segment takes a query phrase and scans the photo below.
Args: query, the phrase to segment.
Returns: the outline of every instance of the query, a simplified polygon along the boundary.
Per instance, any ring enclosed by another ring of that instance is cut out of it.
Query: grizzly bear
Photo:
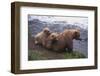
[[[73,39],[80,40],[80,31],[77,29],[67,29],[65,30],[61,33],[57,34],[59,33],[51,33],[49,37],[48,35],[48,38],[47,38],[45,47],[48,49],[49,49],[59,52],[66,51],[66,48],[68,52],[72,52],[73,50]]]
[[[56,42],[58,40],[58,36],[59,34],[55,32],[53,33],[51,33],[48,37],[47,39],[46,37],[45,44],[43,46],[48,49],[52,48],[52,44]]]
[[[51,33],[49,29],[50,28],[45,27],[47,28],[42,29],[44,30],[42,31],[37,34],[36,34],[34,38],[35,38],[34,42],[37,46],[37,44],[40,45],[44,45],[44,43],[46,39]]]

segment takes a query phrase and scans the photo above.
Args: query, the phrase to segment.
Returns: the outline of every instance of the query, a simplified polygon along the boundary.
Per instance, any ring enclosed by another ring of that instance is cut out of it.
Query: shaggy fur
[[[61,52],[66,50],[67,47],[68,51],[68,52],[72,52],[73,50],[73,39],[74,39],[78,40],[80,37],[80,31],[77,29],[67,29],[65,30],[61,33],[57,34],[59,33],[53,33],[49,35],[51,36],[48,36],[48,37],[45,42],[46,42],[44,46],[48,49],[51,49],[56,51]]]

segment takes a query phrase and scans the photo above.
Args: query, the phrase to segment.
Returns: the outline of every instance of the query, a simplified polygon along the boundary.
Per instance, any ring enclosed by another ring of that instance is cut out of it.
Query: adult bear
[[[37,46],[37,44],[40,45],[44,45],[44,43],[46,39],[51,33],[49,29],[50,28],[45,27],[47,28],[42,29],[44,30],[42,31],[37,34],[36,34],[34,38],[35,38],[34,42]]]
[[[49,49],[59,52],[66,51],[67,48],[68,52],[72,52],[73,50],[73,39],[80,40],[81,40],[80,37],[80,31],[77,29],[67,29],[65,30],[61,33],[54,33],[50,34],[50,37],[49,35],[46,41],[45,47],[48,49]]]

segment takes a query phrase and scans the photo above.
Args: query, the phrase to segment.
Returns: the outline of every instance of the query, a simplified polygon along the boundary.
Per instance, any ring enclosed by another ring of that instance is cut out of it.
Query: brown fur
[[[58,33],[53,33],[49,36],[48,37],[46,41],[45,47],[49,49],[55,50],[56,51],[60,51],[64,50],[65,52],[66,48],[67,48],[70,53],[73,49],[73,39],[78,39],[80,36],[80,31],[76,29],[68,29],[70,30],[67,29],[65,30],[61,33],[57,34]]]
[[[50,28],[44,28],[43,31],[42,31],[35,35],[35,42],[34,40],[35,44],[44,45],[44,43],[46,39],[50,34],[51,33],[49,29]]]

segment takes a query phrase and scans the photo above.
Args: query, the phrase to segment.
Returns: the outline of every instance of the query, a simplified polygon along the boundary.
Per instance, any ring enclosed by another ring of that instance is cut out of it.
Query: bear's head
[[[51,33],[50,29],[46,27],[46,28],[43,29],[43,31],[46,35],[50,35]]]
[[[60,35],[56,32],[54,32],[50,34],[49,39],[53,41],[57,41],[58,39],[58,35]]]
[[[79,40],[80,38],[80,30],[79,29],[75,29],[74,31],[73,29],[73,39]]]

